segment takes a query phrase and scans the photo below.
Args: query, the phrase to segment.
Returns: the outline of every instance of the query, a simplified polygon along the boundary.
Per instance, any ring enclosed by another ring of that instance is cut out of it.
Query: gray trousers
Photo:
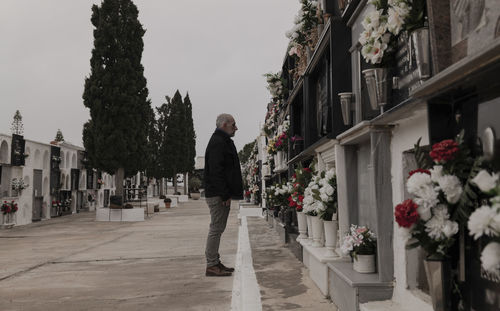
[[[224,231],[226,227],[228,216],[230,211],[230,207],[222,205],[222,197],[211,197],[206,199],[207,204],[210,210],[211,220],[209,231],[206,244],[206,249],[205,253],[206,257],[207,267],[218,265],[220,262],[219,248],[221,235]]]

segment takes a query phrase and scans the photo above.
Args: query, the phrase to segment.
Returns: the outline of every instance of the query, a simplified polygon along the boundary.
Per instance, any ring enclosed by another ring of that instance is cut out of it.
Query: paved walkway
[[[209,213],[204,200],[187,203],[156,215],[146,221],[136,223],[94,222],[94,213],[82,213],[6,230],[0,230],[0,310],[231,310],[234,277],[220,278],[208,278],[204,276],[205,263],[204,250],[209,221]],[[266,224],[261,218],[248,217],[249,235],[254,254],[254,264],[262,301],[262,310],[336,310],[331,304],[329,309],[324,309],[328,304],[304,273],[304,268],[287,249],[278,244],[268,244],[274,238],[273,232],[266,233]],[[237,204],[234,202],[226,231],[223,235],[220,252],[224,263],[231,266],[235,264],[238,239]],[[276,257],[276,250],[282,255]]]

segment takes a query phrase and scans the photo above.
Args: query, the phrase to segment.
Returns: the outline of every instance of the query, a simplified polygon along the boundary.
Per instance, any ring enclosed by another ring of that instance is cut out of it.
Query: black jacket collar
[[[215,134],[220,136],[226,139],[231,139],[231,136],[224,131],[218,128],[217,127],[214,133]]]

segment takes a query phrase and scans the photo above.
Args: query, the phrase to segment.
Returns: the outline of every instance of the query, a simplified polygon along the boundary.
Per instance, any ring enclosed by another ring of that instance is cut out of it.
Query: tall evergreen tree
[[[184,99],[185,113],[185,124],[183,128],[185,133],[184,132],[185,141],[186,155],[183,167],[183,172],[190,173],[194,171],[195,160],[196,154],[196,134],[194,128],[192,113],[192,104],[190,100],[189,94],[187,93]]]
[[[162,179],[168,177],[167,171],[170,164],[168,156],[169,148],[168,143],[166,140],[166,136],[167,122],[169,115],[169,111],[171,103],[171,97],[165,96],[167,103],[162,104],[161,106],[156,108],[158,117],[157,116],[156,126],[157,142],[155,170],[155,177]]]
[[[165,123],[166,123],[165,134],[164,140],[166,143],[162,152],[164,154],[165,172],[166,176],[173,178],[175,192],[177,192],[177,174],[183,172],[183,164],[186,150],[184,142],[184,132],[183,128],[185,123],[185,108],[182,101],[182,97],[178,90],[177,90],[171,99],[167,97],[168,116]]]
[[[19,110],[16,110],[16,112],[13,118],[13,121],[11,126],[11,130],[13,134],[22,136],[24,132],[22,117]]]
[[[64,140],[64,138],[61,130],[59,129],[58,128],[54,141],[59,142],[63,142]]]
[[[91,70],[90,76],[85,79],[85,86],[83,95],[84,105],[90,109],[90,120],[84,125],[83,134],[83,141],[89,157],[90,163],[93,167],[116,175],[116,195],[123,195],[123,175],[130,176],[145,168],[144,151],[147,141],[151,110],[141,58],[144,44],[142,38],[145,32],[138,19],[138,9],[131,0],[103,0],[100,6],[93,4],[91,21],[94,28],[94,46],[90,60]]]
[[[185,107],[185,117],[184,136],[186,155],[183,162],[184,182],[185,194],[187,191],[187,174],[194,171],[196,152],[196,134],[194,128],[193,120],[192,115],[192,104],[190,100],[189,93],[187,93],[184,99],[183,103]]]

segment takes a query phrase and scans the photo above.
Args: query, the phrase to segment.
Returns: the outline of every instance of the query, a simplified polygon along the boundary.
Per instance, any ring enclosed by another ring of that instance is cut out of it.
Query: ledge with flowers
[[[398,233],[407,239],[407,248],[420,247],[426,252],[425,268],[434,310],[457,310],[471,303],[470,298],[465,295],[467,283],[480,278],[488,282],[500,284],[500,187],[498,171],[488,160],[480,155],[479,149],[471,150],[463,143],[463,131],[455,140],[447,139],[433,145],[428,153],[420,147],[418,143],[415,147],[419,168],[410,172],[405,186],[412,197],[395,206],[394,216],[400,228]]]

